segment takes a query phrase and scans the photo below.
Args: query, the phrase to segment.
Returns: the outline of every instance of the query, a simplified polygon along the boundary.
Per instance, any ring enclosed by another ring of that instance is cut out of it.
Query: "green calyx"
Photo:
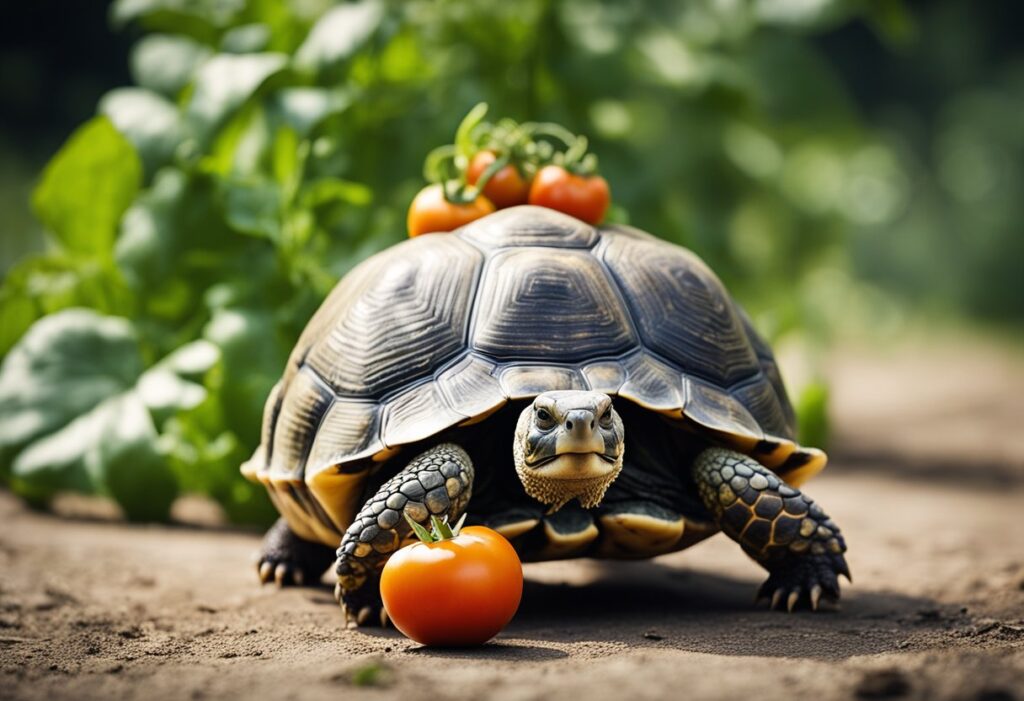
[[[442,520],[436,516],[431,516],[430,520],[431,526],[429,530],[423,525],[410,518],[408,514],[403,513],[404,517],[421,542],[429,544],[455,538],[460,532],[466,517],[465,512],[454,526],[449,525],[447,515]]]

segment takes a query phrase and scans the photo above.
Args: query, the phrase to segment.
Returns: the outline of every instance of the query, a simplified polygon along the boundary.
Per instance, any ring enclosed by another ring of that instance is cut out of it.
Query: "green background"
[[[474,103],[487,101],[493,117],[554,121],[587,136],[614,193],[613,217],[694,249],[715,269],[784,356],[798,358],[788,378],[808,443],[826,445],[828,386],[820,370],[821,355],[834,339],[852,335],[885,344],[915,325],[972,324],[1019,332],[1023,309],[1024,52],[1012,30],[1021,13],[1013,3],[922,3],[782,0],[655,3],[578,0],[351,2],[243,0],[123,0],[65,8],[49,1],[14,10],[0,56],[0,205],[4,209],[0,314],[0,474],[11,487],[39,506],[64,490],[112,496],[131,520],[164,519],[176,494],[191,491],[213,496],[236,522],[266,522],[273,513],[260,489],[241,480],[237,468],[257,444],[263,401],[304,323],[337,279],[359,260],[403,238],[406,206],[421,184],[422,159],[432,147],[450,141],[456,124]]]

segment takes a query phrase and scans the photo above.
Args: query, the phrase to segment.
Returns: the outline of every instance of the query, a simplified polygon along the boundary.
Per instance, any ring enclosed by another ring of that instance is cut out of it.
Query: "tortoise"
[[[797,488],[826,465],[825,453],[796,443],[794,414],[771,350],[711,270],[694,253],[634,228],[619,225],[596,228],[551,209],[523,205],[495,212],[452,233],[414,237],[368,258],[342,279],[307,325],[265,405],[261,443],[242,472],[265,485],[282,518],[267,532],[257,564],[261,581],[282,584],[316,583],[333,560],[337,577],[335,593],[350,626],[388,623],[377,589],[380,572],[391,553],[415,538],[403,514],[423,524],[433,515],[490,526],[508,538],[524,561],[587,557],[635,559],[681,550],[721,530],[769,572],[757,598],[789,611],[839,597],[838,574],[849,576],[842,533],[820,507]]]

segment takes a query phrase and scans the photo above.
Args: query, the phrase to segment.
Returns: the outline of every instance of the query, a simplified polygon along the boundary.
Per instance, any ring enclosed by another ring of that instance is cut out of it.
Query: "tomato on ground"
[[[561,166],[549,165],[541,169],[534,178],[529,195],[529,203],[554,209],[595,225],[602,221],[610,204],[610,191],[607,181],[599,175],[583,176],[571,173]]]
[[[508,164],[498,170],[488,181],[483,189],[484,195],[499,209],[527,203],[530,189],[530,183],[524,179],[517,168],[513,164]],[[483,172],[498,158],[493,151],[480,151],[471,160],[466,172],[467,182],[471,185],[476,185]]]
[[[381,575],[380,590],[385,609],[396,628],[412,640],[426,645],[461,646],[481,644],[491,639],[511,620],[519,605],[523,588],[522,568],[515,550],[503,536],[485,526],[470,526],[463,529],[453,538],[430,543],[415,543],[399,550],[388,560]]]
[[[433,184],[422,189],[416,196],[410,206],[407,219],[408,235],[412,237],[427,233],[451,231],[495,211],[494,205],[483,195],[479,195],[472,202],[464,204],[452,203],[445,198],[442,184]]]

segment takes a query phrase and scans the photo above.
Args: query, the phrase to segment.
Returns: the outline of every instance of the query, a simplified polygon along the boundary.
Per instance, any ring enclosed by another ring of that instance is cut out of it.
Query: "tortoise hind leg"
[[[380,573],[390,555],[414,535],[403,515],[425,525],[431,516],[447,517],[451,523],[461,516],[470,498],[474,473],[468,454],[457,445],[448,443],[439,445],[417,456],[400,472],[380,487],[374,496],[364,505],[347,530],[337,551],[336,571],[338,576],[335,595],[351,625],[385,625],[387,621],[380,598],[379,587]]]
[[[693,466],[693,472],[702,500],[728,536],[739,543],[747,554],[769,571],[769,577],[759,591],[759,598],[771,596],[771,608],[779,607],[784,599],[789,612],[801,601],[809,603],[811,609],[816,610],[821,597],[837,602],[839,595],[838,574],[851,578],[844,556],[846,546],[839,529],[813,500],[782,481],[778,476],[749,457],[737,452],[710,447],[698,455]]]
[[[279,586],[293,584],[299,586],[306,584],[315,585],[329,566],[334,554],[332,549],[322,544],[305,540],[296,535],[290,528],[284,518],[279,518],[266,534],[257,559],[257,569],[261,582],[265,584],[273,580]]]

